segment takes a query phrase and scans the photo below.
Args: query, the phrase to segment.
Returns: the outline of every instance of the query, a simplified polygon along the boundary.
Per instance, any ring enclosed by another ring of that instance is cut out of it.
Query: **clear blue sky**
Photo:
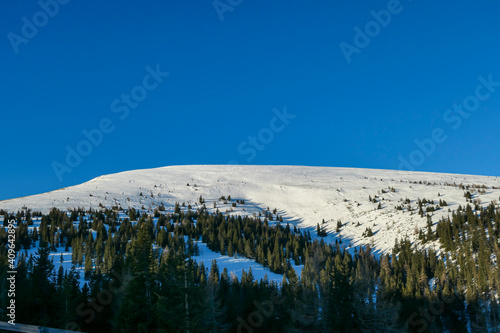
[[[458,1],[402,0],[399,5],[393,1],[278,1],[220,0],[216,9],[211,1],[62,1],[58,9],[47,0],[46,15],[38,1],[8,1],[0,3],[1,51],[0,101],[1,123],[0,199],[39,193],[81,183],[100,175],[134,169],[187,164],[224,164],[229,163],[328,166],[395,169],[402,168],[401,157],[415,170],[500,176],[499,134],[500,92],[500,4],[493,1]],[[73,155],[72,168],[66,161],[68,148],[88,153],[89,144],[83,132],[99,128],[102,122],[108,133],[95,135],[91,153],[77,161]],[[472,111],[447,110],[465,101]],[[284,110],[295,117],[284,120],[275,117]],[[356,36],[355,27],[372,36]],[[486,88],[477,77],[487,80],[494,81]],[[134,92],[139,103],[124,98]],[[358,45],[356,52],[344,55],[341,44],[351,52]],[[370,11],[381,12],[378,24]],[[158,67],[162,74],[155,79],[151,75]],[[420,149],[415,140],[428,144]]]

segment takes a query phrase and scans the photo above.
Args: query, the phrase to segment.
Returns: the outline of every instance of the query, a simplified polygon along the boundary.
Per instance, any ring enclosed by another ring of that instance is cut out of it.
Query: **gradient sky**
[[[55,9],[53,0],[42,0],[51,15],[41,13],[42,5],[35,0],[21,1],[6,0],[0,3],[1,53],[0,101],[2,130],[0,172],[0,200],[43,192],[84,182],[100,175],[135,169],[188,164],[261,164],[403,169],[401,159],[417,162],[410,165],[414,170],[500,176],[499,133],[500,107],[500,83],[479,87],[482,79],[500,82],[500,3],[492,0],[441,2],[427,0],[377,1],[271,1],[227,0],[213,1],[65,1]],[[108,133],[97,135],[89,153],[84,131],[98,129],[103,124]],[[77,147],[87,154],[78,161],[73,155],[72,168],[66,161],[68,149],[77,151]],[[348,62],[340,46],[342,42],[357,48]],[[158,67],[169,74],[156,80],[148,75]],[[133,93],[141,100],[127,106],[122,98]],[[465,101],[474,112],[461,112],[453,107]],[[291,116],[284,121],[275,117],[285,109]],[[358,31],[366,32],[367,27],[371,36],[356,36]],[[380,23],[375,23],[372,11],[379,13]],[[29,26],[35,22],[39,27],[35,33]],[[144,79],[151,91],[144,90]]]

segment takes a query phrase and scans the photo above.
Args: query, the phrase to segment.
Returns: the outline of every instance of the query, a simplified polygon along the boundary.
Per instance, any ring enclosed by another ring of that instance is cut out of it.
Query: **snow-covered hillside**
[[[426,218],[419,215],[418,199],[434,200],[434,204],[423,205],[424,213],[428,207],[437,208],[440,200],[446,201],[447,206],[440,207],[437,211],[425,213],[431,215],[433,223],[467,203],[463,193],[469,191],[476,202],[485,205],[500,198],[500,179],[495,177],[364,169],[290,166],[244,166],[214,165],[210,166],[173,166],[154,169],[138,170],[102,176],[80,185],[66,188],[47,193],[4,201],[0,201],[0,208],[10,211],[17,211],[23,207],[48,212],[52,206],[65,211],[75,207],[93,208],[119,206],[125,209],[132,207],[152,211],[162,203],[169,211],[178,202],[198,208],[200,195],[205,200],[207,208],[212,211],[218,209],[229,214],[256,214],[269,207],[271,212],[276,208],[283,221],[311,231],[315,236],[317,223],[329,234],[324,240],[331,241],[342,238],[344,247],[371,244],[376,251],[387,251],[392,248],[395,239],[407,235],[413,240],[417,240],[417,231],[426,227]],[[219,201],[220,196],[230,196],[234,199],[242,199],[246,202],[235,206]],[[373,237],[362,236],[368,227],[373,231]],[[339,232],[336,231],[339,219],[342,225]]]

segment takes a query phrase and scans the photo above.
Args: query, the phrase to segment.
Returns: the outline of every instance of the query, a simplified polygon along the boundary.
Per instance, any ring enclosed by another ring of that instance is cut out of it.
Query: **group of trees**
[[[368,246],[348,251],[341,248],[339,243],[329,244],[322,239],[313,238],[309,232],[278,222],[271,226],[267,217],[233,216],[209,212],[202,208],[194,212],[178,206],[172,214],[159,209],[153,215],[130,209],[127,213],[128,218],[120,219],[116,210],[85,211],[80,208],[68,213],[54,209],[41,217],[39,228],[28,228],[28,212],[6,216],[17,221],[17,249],[19,253],[16,282],[17,290],[16,304],[17,322],[92,332],[249,332],[253,331],[286,332],[443,332],[484,331],[499,327],[500,308],[496,297],[500,281],[500,272],[496,263],[499,254],[500,216],[499,209],[492,204],[475,212],[471,206],[461,207],[449,217],[438,222],[434,232],[430,218],[424,239],[440,241],[441,249],[416,250],[407,239],[397,239],[392,252],[376,257]],[[200,254],[196,241],[203,241],[212,250],[225,255],[251,257],[274,272],[284,274],[281,283],[255,279],[251,270],[244,271],[239,279],[213,262],[209,268],[195,262],[192,257]],[[8,302],[6,280],[8,265],[6,249],[7,239],[5,229],[0,228],[0,309],[5,309]],[[50,252],[62,247],[71,248],[73,256],[73,268],[65,270],[50,258]],[[39,244],[36,256],[26,256],[24,250]],[[83,269],[85,284],[81,287],[78,267]],[[297,265],[304,265],[299,277],[295,269]],[[5,311],[0,316],[5,320]]]

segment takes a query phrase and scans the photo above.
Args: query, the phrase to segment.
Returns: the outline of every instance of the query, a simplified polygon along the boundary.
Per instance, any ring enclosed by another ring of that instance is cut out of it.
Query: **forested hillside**
[[[329,243],[285,222],[277,212],[265,210],[255,217],[208,212],[205,202],[197,210],[177,204],[171,213],[160,207],[150,214],[133,209],[124,210],[114,207],[92,210],[76,209],[64,212],[54,208],[47,214],[26,209],[15,213],[2,211],[4,225],[15,219],[17,262],[17,322],[92,332],[265,332],[444,332],[481,332],[498,329],[499,308],[497,294],[500,275],[497,267],[500,212],[494,202],[484,208],[477,204],[461,206],[434,224],[428,214],[429,228],[420,231],[418,236],[422,243],[432,242],[439,247],[424,249],[403,238],[395,239],[393,251],[376,257],[368,246],[348,249],[339,241]],[[251,270],[245,271],[239,278],[213,261],[209,268],[191,259],[198,254],[198,242],[206,243],[210,249],[223,255],[251,258],[283,277],[282,282],[255,279]],[[5,229],[0,228],[2,310],[7,306],[8,237]],[[49,255],[58,249],[72,251],[72,267],[67,270]],[[296,265],[303,265],[302,274],[296,274]]]

